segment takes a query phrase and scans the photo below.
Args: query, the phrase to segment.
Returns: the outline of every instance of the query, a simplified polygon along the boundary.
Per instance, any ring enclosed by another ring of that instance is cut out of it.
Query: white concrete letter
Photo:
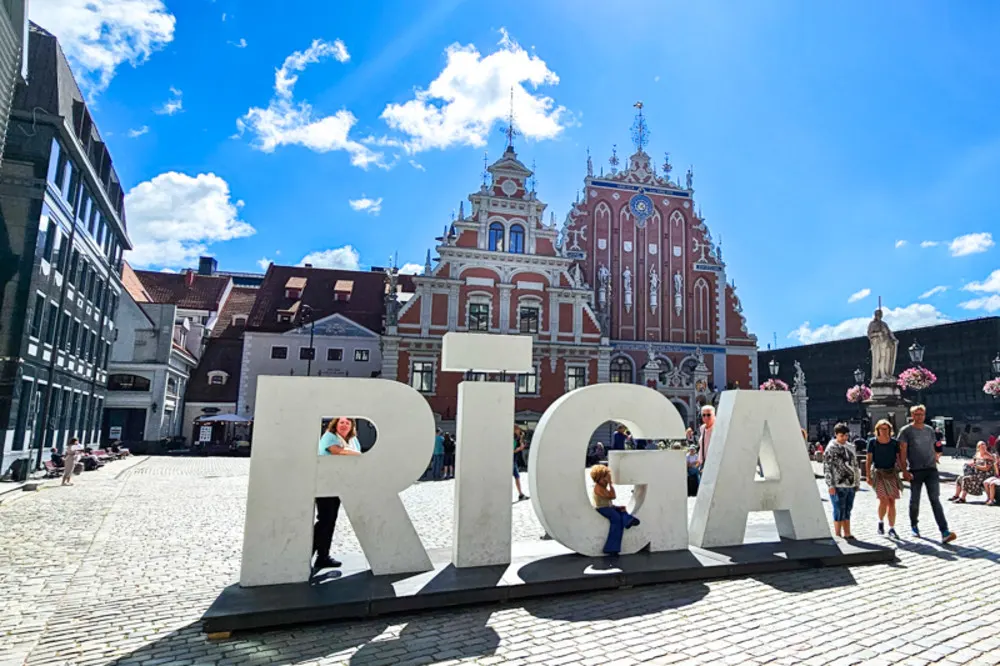
[[[456,463],[452,562],[457,568],[506,564],[511,560],[511,479],[513,441],[512,432],[515,406],[513,382],[464,382],[458,388]],[[531,372],[531,336],[502,336],[451,332],[444,335],[442,350],[442,371],[486,371]]]
[[[588,495],[584,474],[585,452],[594,430],[604,422],[612,420],[625,423],[637,439],[683,439],[685,429],[681,417],[671,402],[655,390],[638,385],[600,384],[578,389],[564,395],[551,405],[539,421],[530,451],[529,475],[533,508],[548,534],[568,548],[586,556],[600,556],[608,533],[608,521],[597,513]],[[622,483],[637,483],[634,506],[629,509],[644,521],[640,526],[625,532],[621,554],[635,553],[649,544],[652,550],[686,549],[686,474],[685,451],[642,451],[615,452],[610,456],[613,478]]]
[[[785,391],[735,391],[722,393],[698,496],[695,503],[690,530],[692,544],[701,547],[741,545],[744,541],[749,511],[773,511],[779,536],[799,540],[830,538],[830,534],[790,393]],[[758,456],[764,472],[764,479],[755,479]]]
[[[378,379],[261,376],[258,385],[240,583],[249,586],[308,581],[315,497],[338,496],[375,575],[429,571],[432,565],[398,495],[424,473],[434,445],[434,419],[425,398],[406,384]],[[375,445],[362,456],[318,456],[318,443],[322,418],[338,416],[369,419],[378,431]]]

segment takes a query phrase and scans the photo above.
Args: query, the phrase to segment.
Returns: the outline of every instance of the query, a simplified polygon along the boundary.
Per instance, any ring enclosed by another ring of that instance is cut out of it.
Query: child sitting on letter
[[[640,524],[639,519],[627,513],[625,507],[614,506],[612,502],[616,497],[616,493],[612,483],[610,469],[604,465],[594,465],[590,471],[591,477],[595,484],[593,490],[593,501],[597,512],[609,520],[610,524],[608,536],[602,552],[609,554],[619,554],[621,547],[621,541],[624,530]]]

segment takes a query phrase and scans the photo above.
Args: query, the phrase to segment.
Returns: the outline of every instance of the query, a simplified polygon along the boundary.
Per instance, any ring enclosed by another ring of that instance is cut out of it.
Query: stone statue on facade
[[[797,392],[800,388],[804,390],[806,382],[805,375],[799,362],[796,360],[794,363],[795,373],[794,377],[793,390]]]
[[[600,310],[605,310],[607,306],[611,283],[611,275],[609,270],[605,265],[601,264],[598,269],[597,278],[598,276],[598,305]]]
[[[686,190],[693,190],[693,169],[689,168],[686,174]]]
[[[631,312],[632,302],[632,274],[630,268],[626,267],[622,275],[623,281],[624,304],[627,312]]]
[[[385,269],[385,284],[386,326],[396,326],[398,323],[398,314],[400,306],[398,299],[397,288],[398,272],[395,268],[391,267]]]
[[[678,270],[674,275],[674,306],[676,315],[680,315],[683,308],[683,276]]]
[[[655,267],[656,266],[650,267],[649,284],[649,299],[651,311],[655,314],[658,305],[659,287],[659,277]]]
[[[894,370],[898,346],[898,340],[884,321],[882,309],[878,308],[874,313],[874,318],[869,324],[867,332],[871,347],[872,365],[872,382],[892,383],[895,379]]]

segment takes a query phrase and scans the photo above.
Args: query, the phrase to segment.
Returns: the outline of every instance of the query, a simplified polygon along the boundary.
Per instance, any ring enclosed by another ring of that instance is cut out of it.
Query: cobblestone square
[[[230,458],[133,458],[78,477],[75,487],[46,486],[38,492],[4,496],[0,516],[0,665],[311,664],[638,664],[1000,664],[1000,607],[994,582],[1000,553],[1000,509],[979,504],[946,505],[947,517],[960,538],[952,548],[909,536],[905,493],[901,503],[897,565],[809,571],[703,583],[676,584],[556,597],[515,605],[485,606],[351,623],[335,623],[209,640],[201,631],[199,617],[225,586],[237,580],[249,460]],[[427,548],[449,546],[454,484],[448,481],[415,484],[402,496]],[[875,498],[866,486],[854,508],[855,533],[862,539],[875,541]],[[514,539],[536,540],[543,534],[528,502],[514,503]],[[360,551],[343,515],[335,539],[335,552]],[[937,537],[927,500],[920,514],[925,535]]]

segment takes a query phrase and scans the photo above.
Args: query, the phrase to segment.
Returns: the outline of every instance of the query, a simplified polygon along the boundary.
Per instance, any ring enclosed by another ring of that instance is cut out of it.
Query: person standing
[[[939,441],[933,428],[926,424],[926,408],[922,405],[915,405],[910,408],[912,422],[901,429],[897,437],[901,447],[901,458],[906,461],[907,467],[903,478],[910,481],[910,496],[909,511],[912,534],[916,537],[920,536],[918,523],[921,492],[925,488],[938,527],[942,536],[942,543],[946,544],[955,540],[958,536],[949,530],[943,507],[940,501],[940,482],[937,466],[941,453]]]
[[[698,431],[698,444],[699,448],[698,459],[698,468],[702,470],[707,459],[707,453],[715,423],[716,418],[715,409],[712,405],[704,405],[700,413],[702,422]]]
[[[342,563],[332,558],[329,553],[341,502],[339,497],[316,497],[317,518],[314,525],[313,544],[313,552],[315,556],[313,567],[315,572],[328,568],[340,567]],[[357,430],[355,420],[345,417],[339,417],[330,421],[318,444],[318,455],[361,455],[361,448],[357,438]]]
[[[884,518],[888,516],[889,527],[888,536],[892,538],[900,538],[894,528],[896,516],[896,500],[900,499],[901,491],[900,473],[905,467],[901,453],[901,444],[892,437],[893,431],[891,423],[885,419],[876,422],[875,435],[867,444],[866,467],[866,477],[869,484],[874,490],[879,501],[877,530],[879,535],[884,534]]]
[[[515,425],[513,433],[513,444],[514,444],[512,465],[514,482],[518,495],[518,501],[522,501],[528,499],[527,495],[523,493],[520,481],[520,476],[518,464],[518,454],[525,450],[526,446],[524,442],[524,434],[520,426]]]
[[[67,446],[64,459],[64,470],[61,485],[73,485],[72,478],[77,460],[80,454],[81,449],[78,438],[72,438]]]
[[[842,536],[846,539],[853,539],[850,522],[854,499],[860,480],[860,471],[858,467],[856,448],[849,440],[850,428],[844,423],[838,423],[834,428],[835,439],[830,442],[824,453],[824,476],[828,489],[832,506],[835,531],[836,536]]]
[[[455,442],[450,433],[445,433],[443,441],[444,456],[443,471],[445,479],[454,478],[455,454],[456,449]]]
[[[627,430],[625,426],[620,424],[616,429],[612,436],[611,446],[611,450],[626,450]]]
[[[432,457],[431,476],[432,480],[442,480],[444,460],[444,438],[441,429],[437,429]]]

